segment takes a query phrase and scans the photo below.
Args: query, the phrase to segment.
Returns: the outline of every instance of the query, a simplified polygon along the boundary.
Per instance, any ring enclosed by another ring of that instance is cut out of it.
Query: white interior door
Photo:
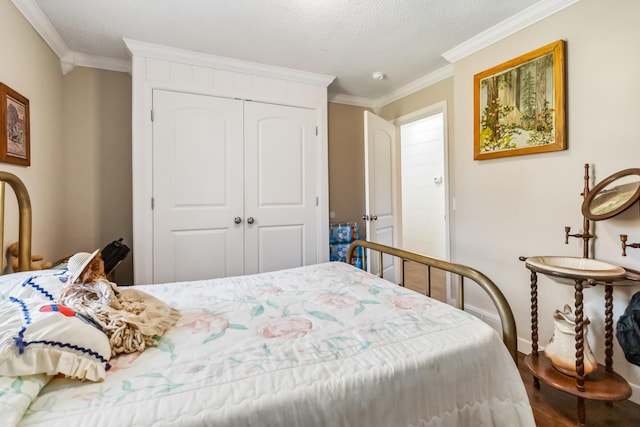
[[[317,203],[316,156],[315,111],[303,108],[251,102],[245,102],[245,229],[245,273],[249,274],[295,267],[317,263]]]
[[[396,157],[397,153],[395,125],[365,110],[365,199],[366,213],[365,215],[367,240],[391,246],[397,245],[397,198]],[[383,261],[383,277],[394,282],[398,282],[397,271],[398,273],[397,262],[391,257],[384,256]],[[378,256],[367,256],[370,272],[378,274]]]
[[[444,138],[444,115],[443,111],[400,125],[401,177],[401,227],[402,245],[404,249],[440,259],[448,259],[446,193],[446,180]]]
[[[243,274],[244,222],[237,224],[233,220],[237,217],[243,220],[243,102],[238,100],[159,90],[153,90],[153,131],[153,283],[193,280]]]

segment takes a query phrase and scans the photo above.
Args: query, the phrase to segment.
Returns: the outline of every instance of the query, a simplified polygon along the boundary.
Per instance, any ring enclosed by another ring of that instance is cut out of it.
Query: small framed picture
[[[5,85],[0,82],[0,118],[1,122],[0,131],[0,162],[15,164],[25,166],[30,166],[30,135],[29,112],[29,100],[14,90]]]

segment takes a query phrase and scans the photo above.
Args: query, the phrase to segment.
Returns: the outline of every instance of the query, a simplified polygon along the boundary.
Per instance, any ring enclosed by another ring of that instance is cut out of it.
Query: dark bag
[[[616,332],[616,336],[621,347],[628,362],[640,366],[640,292],[636,292],[632,297],[623,315],[621,315],[617,323]]]
[[[125,259],[130,250],[128,246],[123,243],[122,244],[123,238],[121,238],[110,243],[101,251],[101,255],[104,262],[104,270],[106,275],[110,274],[121,261]]]

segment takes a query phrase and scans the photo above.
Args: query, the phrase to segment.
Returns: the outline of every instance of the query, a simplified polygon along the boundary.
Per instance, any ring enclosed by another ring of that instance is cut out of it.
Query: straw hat
[[[83,271],[87,266],[95,257],[99,253],[99,249],[97,249],[92,253],[84,252],[80,252],[75,254],[69,258],[67,265],[67,271],[71,274],[70,283],[74,283],[79,277]]]

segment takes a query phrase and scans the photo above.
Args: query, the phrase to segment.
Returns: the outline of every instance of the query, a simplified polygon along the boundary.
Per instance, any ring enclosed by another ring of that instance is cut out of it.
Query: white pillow
[[[52,270],[45,272],[33,272],[34,274],[22,281],[11,291],[10,296],[20,299],[33,298],[39,298],[45,301],[49,301],[53,302],[57,301],[62,289],[68,281],[70,276],[67,270]]]
[[[62,374],[68,377],[94,381],[103,381],[111,353],[109,339],[102,331],[69,308],[39,298],[29,298],[23,299],[10,297],[0,302],[0,375],[11,376],[30,375],[44,373],[49,375]]]
[[[0,275],[0,300],[7,299],[11,296],[22,299],[34,297],[39,297],[46,301],[54,301],[59,295],[62,289],[67,282],[69,277],[69,272],[65,269],[52,269],[44,270],[30,271]]]

